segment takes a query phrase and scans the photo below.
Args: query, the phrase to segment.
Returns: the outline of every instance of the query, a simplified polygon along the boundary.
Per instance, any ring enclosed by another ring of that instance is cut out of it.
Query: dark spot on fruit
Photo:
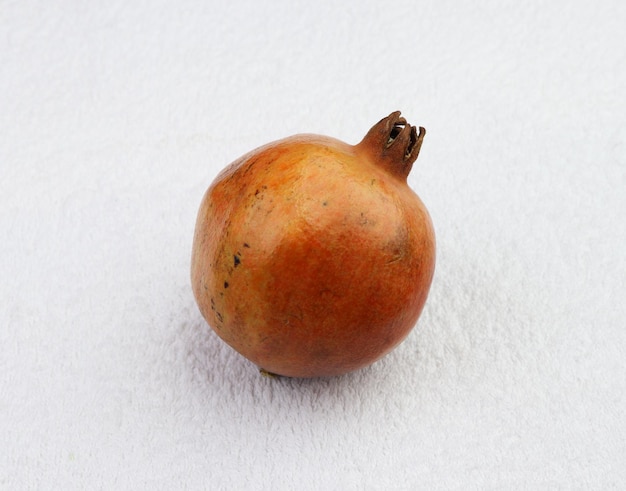
[[[224,284],[224,288],[228,288],[229,287],[229,283],[225,281]]]
[[[216,316],[219,322],[223,322],[223,317],[221,313],[216,311]]]
[[[383,249],[389,256],[387,263],[394,263],[405,259],[409,253],[409,248],[408,233],[406,229],[402,228],[398,228],[395,235],[383,248]]]
[[[244,243],[243,246],[246,248],[250,248],[250,245],[248,243]]]
[[[329,204],[327,203],[329,202],[325,201],[321,204],[325,207]]]
[[[234,260],[234,267],[236,267],[240,265],[241,261],[238,255],[235,255],[233,256]]]
[[[247,166],[244,171],[243,174],[244,175],[248,174],[252,169],[258,158],[253,158]]]

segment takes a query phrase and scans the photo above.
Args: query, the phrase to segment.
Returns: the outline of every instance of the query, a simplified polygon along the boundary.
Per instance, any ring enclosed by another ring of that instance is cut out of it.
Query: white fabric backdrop
[[[34,2],[0,1],[0,442],[0,488],[9,489],[602,489],[626,487],[626,37],[626,3],[619,1],[491,2],[332,1],[222,2]],[[438,262],[431,294],[418,326],[397,350],[371,367],[343,377],[320,380],[266,379],[208,330],[193,301],[189,281],[189,257],[196,211],[204,190],[222,167],[257,145],[299,132],[323,133],[355,144],[372,124],[396,109],[429,132],[409,182],[430,209],[438,238]]]

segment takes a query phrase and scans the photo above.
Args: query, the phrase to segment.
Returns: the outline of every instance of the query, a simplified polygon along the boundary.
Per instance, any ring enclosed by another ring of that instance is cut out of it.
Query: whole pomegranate
[[[426,130],[409,125],[398,111],[379,121],[355,147],[325,136],[298,135],[252,150],[222,171],[206,192],[198,213],[192,252],[191,274],[194,296],[205,319],[226,343],[267,372],[292,377],[335,376],[369,365],[397,346],[414,326],[425,303],[433,275],[435,262],[435,237],[429,214],[418,196],[409,187],[406,180],[419,151]]]

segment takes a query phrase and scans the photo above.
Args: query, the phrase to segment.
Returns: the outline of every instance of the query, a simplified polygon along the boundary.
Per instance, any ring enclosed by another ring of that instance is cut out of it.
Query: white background
[[[0,1],[0,489],[605,489],[626,487],[626,5],[625,1],[477,2],[200,1]],[[221,168],[251,148],[299,132],[322,133],[355,144],[377,120],[395,110],[429,131],[409,182],[430,209],[438,239],[437,269],[429,299],[416,329],[397,350],[371,367],[343,377],[320,380],[265,379],[253,365],[230,350],[207,328],[194,303],[189,282],[190,249],[196,212],[203,192]]]

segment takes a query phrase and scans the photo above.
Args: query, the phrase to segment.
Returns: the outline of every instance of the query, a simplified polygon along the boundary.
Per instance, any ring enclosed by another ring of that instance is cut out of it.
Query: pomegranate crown
[[[359,144],[366,151],[380,159],[384,166],[394,173],[406,178],[419,154],[426,130],[422,127],[417,128],[407,123],[406,119],[402,117],[400,111],[396,111],[382,119],[371,128]]]

